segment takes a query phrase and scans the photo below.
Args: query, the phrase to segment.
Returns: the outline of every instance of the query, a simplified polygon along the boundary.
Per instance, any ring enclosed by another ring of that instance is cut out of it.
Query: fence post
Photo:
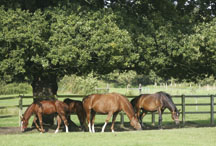
[[[182,100],[182,123],[184,127],[185,124],[185,95],[183,95],[181,96]]]
[[[19,118],[17,119],[19,119],[18,123],[19,121],[19,126],[21,126],[21,122],[20,124],[21,119],[23,106],[22,107],[23,103],[23,100],[21,95],[19,95]]]
[[[109,93],[109,84],[107,84],[107,88],[105,89],[107,89],[107,93]]]
[[[212,95],[210,96],[211,102],[211,109],[210,107],[211,111],[210,114],[211,112],[210,118],[211,116],[211,125],[214,125],[214,96]]]
[[[129,86],[131,85],[127,84],[126,89],[126,96],[128,94],[129,88]]]
[[[139,94],[142,94],[142,86],[143,85],[139,84]]]

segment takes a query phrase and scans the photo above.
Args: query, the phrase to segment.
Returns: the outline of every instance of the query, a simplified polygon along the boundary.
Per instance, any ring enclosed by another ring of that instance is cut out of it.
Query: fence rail
[[[172,95],[172,98],[177,98],[181,99],[181,103],[176,104],[176,106],[180,106],[181,108],[182,119],[181,119],[183,126],[185,123],[186,119],[185,115],[188,114],[210,114],[210,124],[213,125],[214,125],[214,115],[216,112],[215,110],[214,112],[214,107],[216,104],[214,99],[216,96],[216,95]],[[18,105],[6,106],[0,106],[0,109],[15,108],[19,108],[19,117],[22,115],[23,111],[23,107],[26,107],[30,105],[25,105],[23,104],[23,100],[27,98],[33,99],[33,96],[29,96],[19,95],[20,96],[6,97],[1,97],[0,100],[5,100],[18,99]],[[211,110],[207,111],[186,111],[186,107],[188,107],[189,106],[209,106]],[[189,99],[187,98],[209,98],[209,103],[187,103],[186,104],[185,99]],[[58,98],[58,99],[63,98],[82,98],[88,95],[57,95],[59,96],[54,96]],[[124,124],[124,112],[120,113],[121,117],[121,124]],[[4,116],[0,116],[0,118],[7,118],[13,116],[18,116],[16,115],[2,115]],[[155,124],[155,113],[152,113],[152,123]],[[131,99],[137,96],[125,96],[130,99]],[[163,114],[171,114],[167,112],[166,112]]]

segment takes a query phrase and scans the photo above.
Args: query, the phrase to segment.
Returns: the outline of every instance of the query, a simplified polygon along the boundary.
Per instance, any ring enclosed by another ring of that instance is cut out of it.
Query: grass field
[[[186,123],[184,127],[180,126],[182,128],[177,128],[174,123],[172,119],[170,114],[163,114],[163,124],[164,130],[157,130],[158,115],[156,115],[156,125],[154,126],[151,125],[151,114],[148,114],[143,121],[146,125],[147,128],[141,131],[123,131],[118,129],[118,123],[115,127],[117,132],[113,133],[110,132],[110,122],[107,126],[105,133],[100,133],[101,128],[104,123],[106,116],[102,115],[96,115],[95,124],[97,128],[95,133],[92,134],[87,132],[75,132],[65,133],[63,132],[56,134],[48,132],[41,135],[38,131],[32,132],[28,132],[20,134],[0,134],[0,146],[9,146],[13,145],[20,146],[33,146],[37,145],[50,146],[65,146],[67,145],[86,146],[142,146],[140,145],[154,146],[158,145],[163,146],[208,146],[214,146],[216,142],[216,127],[209,127],[210,121],[210,114],[206,114],[186,115]],[[0,116],[9,115],[16,115],[14,116],[9,116],[5,118],[0,118],[0,127],[19,127],[19,118],[18,116],[19,112],[19,108],[9,108],[7,109],[0,109]],[[194,90],[194,94],[198,95],[204,95],[215,94],[214,91],[207,91],[205,88],[201,93],[194,89],[184,89],[180,90],[178,87],[174,93],[174,89],[170,89],[164,90],[167,88],[162,88],[154,89],[156,88],[146,89],[142,92],[153,93],[159,91],[164,91],[173,95],[182,95],[180,94],[191,95]],[[186,103],[210,103],[209,98],[186,98]],[[9,106],[18,105],[19,99],[13,99],[9,100],[0,100],[0,106]],[[208,111],[211,109],[207,106],[189,106],[191,107],[186,107],[186,111]],[[132,89],[128,91],[128,95],[138,95],[140,91]],[[117,92],[125,94],[125,89],[112,89],[111,87],[110,92]],[[74,115],[72,115],[71,118],[78,126],[79,124],[78,118]],[[32,99],[24,99],[22,104],[28,104],[32,103]],[[175,104],[181,103],[181,98],[173,98]],[[116,123],[120,122],[120,116],[117,116]],[[129,122],[127,116],[125,116],[125,123]],[[29,122],[29,126],[32,124],[33,116]],[[128,123],[125,127],[131,127]],[[1,98],[6,96],[0,96]],[[80,97],[78,100],[82,100]],[[178,109],[182,109],[179,106]],[[24,112],[26,108],[24,108],[23,111]],[[169,112],[167,109],[165,112]],[[64,98],[59,99],[63,100]],[[182,118],[180,115],[180,119]]]
[[[112,132],[99,133],[101,132],[96,133],[80,132],[60,133],[56,134],[52,133],[46,133],[42,134],[38,133],[26,134],[2,135],[0,135],[0,146],[10,146],[14,145],[19,146],[34,146],[38,145],[47,146],[65,146],[69,145],[84,146],[139,146],[143,145],[150,146],[205,146],[215,146],[216,140],[216,133],[215,135],[216,128],[182,128],[184,129],[160,130],[146,130],[140,131],[120,132],[110,133]]]

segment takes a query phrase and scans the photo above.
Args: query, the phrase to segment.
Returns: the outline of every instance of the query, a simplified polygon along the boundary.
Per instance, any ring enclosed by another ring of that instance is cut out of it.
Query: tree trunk
[[[55,100],[55,95],[57,95],[58,86],[57,83],[57,76],[55,75],[50,74],[48,75],[43,75],[45,76],[40,75],[38,76],[34,76],[34,79],[31,85],[32,85],[34,100],[40,101],[43,100]],[[54,123],[54,116],[56,115],[52,114],[54,115],[43,115],[42,120],[43,118],[43,125],[47,125],[52,126]],[[39,120],[37,120],[38,125],[39,124]],[[35,126],[34,122],[32,125],[33,126]]]
[[[37,97],[40,98],[42,96],[52,96],[57,95],[58,86],[57,83],[57,77],[55,75],[52,75],[48,76],[40,76],[34,77],[34,79],[31,85],[32,85],[33,91],[33,96],[37,98]]]

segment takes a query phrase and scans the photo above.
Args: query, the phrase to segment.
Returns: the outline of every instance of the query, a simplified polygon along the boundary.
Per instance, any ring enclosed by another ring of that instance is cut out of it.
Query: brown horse
[[[73,100],[68,98],[64,100],[64,104],[65,103],[68,105],[70,114],[74,113],[75,114],[77,114],[78,118],[79,119],[82,130],[88,129],[87,128],[86,119],[86,115],[85,111],[83,107],[83,105],[81,101]],[[71,115],[69,115],[67,119],[69,121],[71,121],[70,116]]]
[[[66,117],[69,111],[67,104],[64,103],[64,102],[57,100],[50,101],[48,100],[44,100],[42,101],[36,101],[34,102],[28,107],[23,116],[21,119],[21,131],[25,131],[28,125],[28,122],[30,118],[34,113],[35,116],[33,122],[34,122],[38,130],[42,132],[46,132],[45,131],[43,127],[42,120],[42,115],[58,114],[57,117],[58,125],[56,130],[55,133],[57,133],[60,127],[61,122],[61,118],[63,120],[65,125],[66,131],[67,133],[68,131],[68,123]],[[36,121],[38,116],[41,129],[39,127]]]
[[[135,129],[140,130],[141,130],[141,126],[139,123],[137,118],[136,117],[132,106],[127,98],[117,93],[111,93],[107,94],[93,94],[88,96],[83,99],[83,106],[86,112],[89,130],[89,132],[95,132],[94,127],[94,123],[96,111],[98,113],[108,114],[104,125],[102,129],[102,132],[104,132],[106,126],[112,115],[113,115],[112,124],[111,129],[113,133],[114,131],[114,123],[118,113],[123,110],[126,114],[130,120],[130,123]]]
[[[142,119],[147,113],[148,112],[153,112],[158,111],[159,117],[159,128],[161,128],[162,120],[162,115],[165,109],[168,108],[170,111],[172,115],[172,119],[174,120],[176,124],[179,124],[179,117],[180,113],[176,107],[170,95],[164,92],[158,92],[154,94],[142,94],[139,96],[133,99],[132,99],[131,103],[134,108],[136,115],[140,122],[143,127]]]

